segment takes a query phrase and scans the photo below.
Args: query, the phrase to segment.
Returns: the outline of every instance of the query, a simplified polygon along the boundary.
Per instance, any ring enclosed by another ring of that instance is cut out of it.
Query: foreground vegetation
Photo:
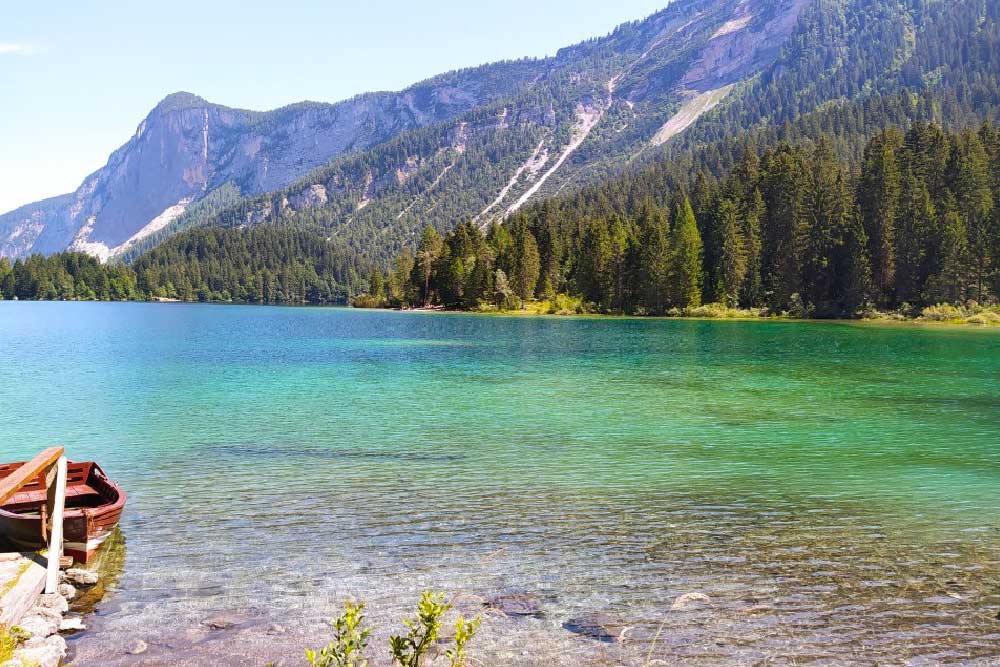
[[[442,626],[442,618],[453,607],[444,601],[444,594],[425,592],[419,601],[415,618],[403,620],[408,630],[405,635],[394,635],[390,637],[390,651],[394,665],[401,667],[420,667],[432,646],[438,639]],[[364,605],[348,603],[344,613],[332,622],[334,630],[333,640],[325,647],[318,651],[306,649],[306,657],[309,667],[368,667],[368,660],[365,655],[371,630],[365,626]],[[457,621],[452,647],[445,652],[451,667],[467,667],[466,646],[478,631],[481,616],[469,621],[460,616]]]
[[[16,626],[10,628],[0,625],[0,665],[12,659],[15,651],[28,637],[26,633]]]
[[[1000,291],[1000,133],[987,124],[978,131],[948,134],[934,125],[916,125],[905,133],[889,129],[872,139],[857,170],[842,164],[824,141],[811,148],[780,144],[759,157],[749,148],[731,174],[720,182],[699,181],[689,193],[671,181],[631,176],[532,209],[484,232],[469,222],[442,237],[427,226],[416,248],[397,257],[388,276],[375,272],[368,293],[356,305],[435,306],[459,310],[516,309],[536,300],[552,302],[569,293],[592,312],[646,315],[689,315],[706,303],[719,303],[705,315],[711,316],[720,308],[804,318],[853,318],[884,310],[915,318],[935,304],[995,304]]]

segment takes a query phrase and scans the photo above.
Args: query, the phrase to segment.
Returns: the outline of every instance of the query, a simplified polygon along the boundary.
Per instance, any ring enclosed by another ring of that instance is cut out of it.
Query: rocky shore
[[[58,667],[67,655],[66,635],[86,630],[81,614],[70,613],[70,604],[82,591],[93,587],[99,582],[99,575],[95,572],[76,567],[60,572],[60,581],[56,593],[41,595],[32,609],[22,618],[17,627],[24,638],[20,646],[15,650],[13,658],[3,663],[0,667]]]

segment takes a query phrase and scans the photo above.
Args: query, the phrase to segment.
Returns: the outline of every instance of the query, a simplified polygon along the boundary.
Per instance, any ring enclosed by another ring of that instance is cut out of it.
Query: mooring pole
[[[59,581],[59,565],[63,547],[63,518],[65,507],[67,480],[67,461],[66,457],[60,457],[56,464],[57,471],[55,485],[54,507],[51,516],[52,524],[47,559],[47,572],[45,590],[47,594],[56,593]]]

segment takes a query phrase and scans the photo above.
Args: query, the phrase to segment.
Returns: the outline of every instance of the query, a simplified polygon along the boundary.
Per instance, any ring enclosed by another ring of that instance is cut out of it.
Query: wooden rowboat
[[[68,468],[65,509],[63,521],[64,553],[84,565],[91,559],[105,540],[113,533],[119,522],[127,497],[119,485],[108,478],[102,469],[94,462],[70,463]],[[34,551],[46,547],[48,538],[46,510],[47,494],[44,475],[26,484],[0,507],[0,535],[17,548]],[[26,463],[0,464],[0,481],[4,480]]]

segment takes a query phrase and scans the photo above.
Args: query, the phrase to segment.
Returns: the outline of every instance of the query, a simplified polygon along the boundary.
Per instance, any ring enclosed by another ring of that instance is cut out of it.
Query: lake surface
[[[518,619],[489,614],[472,651],[486,665],[996,665],[1000,647],[1000,331],[830,324],[533,318],[167,304],[0,303],[0,460],[17,460],[56,442],[67,445],[70,458],[98,460],[130,493],[122,528],[126,545],[124,569],[72,645],[76,664],[301,664],[301,646],[326,643],[324,624],[348,598],[367,601],[378,645],[425,588],[446,591],[473,614],[490,595],[521,591],[539,597],[545,615]],[[564,622],[596,612],[629,628],[622,643],[604,643],[567,631]],[[249,620],[231,635],[200,626],[205,617],[226,610]],[[711,607],[670,611],[674,599],[689,591],[707,594]],[[124,656],[123,647],[137,637],[151,645],[144,656]]]

